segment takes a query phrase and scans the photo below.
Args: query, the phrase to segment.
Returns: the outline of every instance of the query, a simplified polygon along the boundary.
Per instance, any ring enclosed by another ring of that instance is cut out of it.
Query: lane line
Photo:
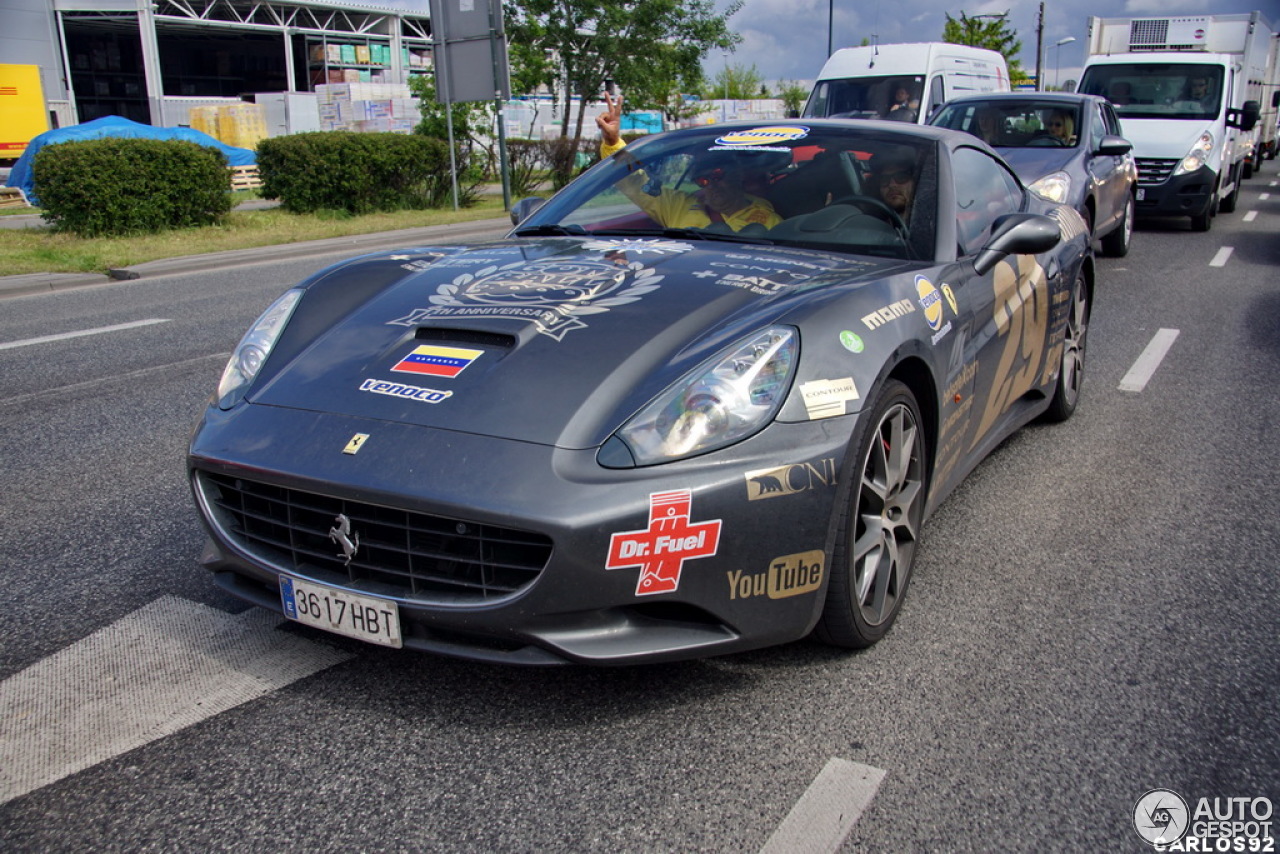
[[[256,607],[235,615],[173,596],[164,596],[0,683],[0,804],[173,733],[351,658],[350,654],[275,629],[283,617]]]
[[[171,322],[167,319],[147,319],[110,326],[57,334],[4,343],[0,343],[0,350],[4,350],[107,333]]]
[[[1160,329],[1121,381],[1118,387],[1121,391],[1141,392],[1152,377],[1179,334],[1179,330],[1171,329]]]
[[[1259,200],[1268,200],[1270,197],[1270,193],[1264,192],[1259,195]]]
[[[1251,210],[1245,214],[1242,221],[1245,222],[1251,222],[1255,220],[1257,216],[1258,212],[1255,210]]]
[[[230,358],[230,353],[220,353],[203,356],[163,365],[152,366],[121,374],[114,374],[108,377],[92,380],[88,380],[77,383],[0,399],[0,408],[19,406],[29,402],[43,398],[60,396],[105,384],[131,380],[160,372],[169,372],[211,360],[217,360],[224,363]],[[215,376],[210,379],[212,389],[218,380]]]
[[[1233,251],[1233,247],[1224,246],[1220,248],[1213,258],[1210,262],[1209,266],[1214,267],[1224,267]]]
[[[761,854],[784,854],[828,852],[837,852],[855,824],[871,802],[887,772],[881,769],[832,757],[761,850]]]

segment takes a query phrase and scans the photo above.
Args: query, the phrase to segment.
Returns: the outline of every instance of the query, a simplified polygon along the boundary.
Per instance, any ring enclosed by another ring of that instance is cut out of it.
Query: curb
[[[87,273],[39,273],[0,277],[0,299],[51,292],[85,286],[199,272],[231,267],[334,255],[354,255],[425,244],[444,244],[501,238],[513,228],[508,217],[443,225],[276,245],[150,261],[129,267],[108,270],[107,274]]]

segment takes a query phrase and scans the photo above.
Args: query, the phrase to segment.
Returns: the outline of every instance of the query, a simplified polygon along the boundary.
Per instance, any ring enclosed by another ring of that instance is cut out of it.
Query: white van
[[[822,68],[802,115],[811,118],[830,117],[879,118],[925,124],[932,113],[946,101],[961,95],[1010,91],[1009,74],[1004,56],[997,51],[948,43],[913,43],[844,48],[833,53]]]

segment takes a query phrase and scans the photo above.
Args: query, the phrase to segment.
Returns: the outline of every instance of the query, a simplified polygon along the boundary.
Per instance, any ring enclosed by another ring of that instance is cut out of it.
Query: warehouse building
[[[0,63],[38,66],[51,127],[65,127],[112,114],[156,126],[189,125],[193,108],[251,101],[266,105],[269,134],[320,129],[315,94],[334,84],[366,84],[366,92],[386,83],[390,92],[401,93],[410,77],[432,71],[430,16],[363,3],[314,0],[3,0],[0,10]]]

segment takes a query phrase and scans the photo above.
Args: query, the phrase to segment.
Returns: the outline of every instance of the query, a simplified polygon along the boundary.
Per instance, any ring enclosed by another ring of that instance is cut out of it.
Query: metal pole
[[[828,44],[827,57],[829,58],[833,52],[833,32],[834,10],[834,0],[829,0],[828,35]]]
[[[498,4],[499,0],[492,0],[489,6],[490,26],[490,46],[495,86],[494,100],[497,128],[500,172],[502,185],[504,210],[511,210],[511,199],[508,161],[506,143],[503,94],[501,81],[505,79],[502,73],[500,53],[498,49],[500,30],[495,19],[495,9],[501,15],[501,8]]]

